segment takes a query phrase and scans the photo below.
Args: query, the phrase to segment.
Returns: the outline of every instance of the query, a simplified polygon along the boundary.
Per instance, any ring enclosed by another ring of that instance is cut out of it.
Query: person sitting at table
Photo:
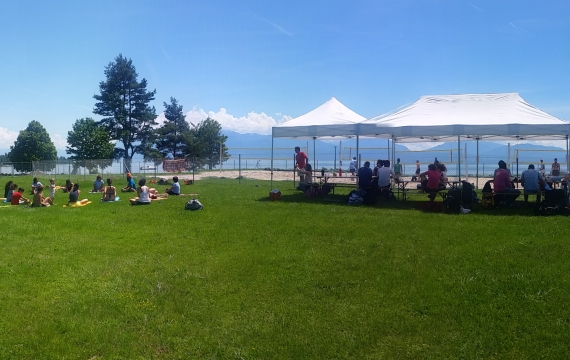
[[[357,175],[358,175],[358,184],[359,188],[364,190],[366,192],[373,192],[372,183],[372,169],[370,169],[370,162],[366,160],[363,167],[359,168]]]
[[[372,178],[373,188],[376,189],[378,188],[378,170],[383,167],[383,160],[378,159],[375,167],[372,171]]]
[[[544,186],[544,182],[541,176],[539,171],[535,170],[534,164],[530,164],[527,170],[523,171],[521,175],[521,183],[523,187],[524,191],[524,200],[527,204],[529,194],[536,194],[536,201],[540,203],[541,195],[540,189]]]
[[[304,175],[305,183],[312,183],[312,167],[308,161],[307,162],[303,170],[300,170],[298,171],[299,173]]]
[[[443,188],[447,187],[448,182],[449,180],[447,176],[447,170],[446,166],[442,163],[438,163],[440,164],[437,167],[437,171],[441,172],[440,173],[440,183],[443,187]]]
[[[428,177],[424,180],[422,180],[421,185],[423,191],[430,194],[428,196],[430,201],[434,201],[438,191],[444,190],[445,186],[441,182],[441,173],[437,169],[439,168],[433,164],[429,164],[426,172],[420,174],[420,178]]]
[[[502,194],[503,196],[502,200],[500,200],[500,205],[505,206],[513,206],[516,199],[520,195],[520,191],[517,189],[515,189],[511,181],[510,174],[507,170],[507,164],[502,160],[498,162],[499,168],[495,171],[494,182],[494,189],[495,193]]]
[[[383,166],[377,170],[378,176],[378,187],[380,194],[387,198],[391,196],[391,178],[397,179],[395,172],[391,169],[389,160],[383,160]]]
[[[551,170],[551,175],[554,176],[560,176],[560,163],[557,162],[557,158],[554,158],[554,162],[552,163]]]

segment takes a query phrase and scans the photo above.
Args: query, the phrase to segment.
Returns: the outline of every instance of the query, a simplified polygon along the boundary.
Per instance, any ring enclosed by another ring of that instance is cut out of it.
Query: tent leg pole
[[[272,135],[272,139],[271,158],[271,162],[270,185],[270,190],[274,189],[273,188],[272,186],[273,180],[273,162],[274,144],[274,138]],[[240,159],[240,174],[241,172],[241,158]],[[241,157],[241,155],[239,156]],[[241,177],[240,178],[241,180]]]
[[[476,188],[479,189],[479,150],[479,138],[477,138],[476,141],[476,180]]]
[[[460,140],[460,135],[458,135],[458,167],[457,165],[458,173],[458,181],[461,181],[461,150],[460,145],[461,147]]]

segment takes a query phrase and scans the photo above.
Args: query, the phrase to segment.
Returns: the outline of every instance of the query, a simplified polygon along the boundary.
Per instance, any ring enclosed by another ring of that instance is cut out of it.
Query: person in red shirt
[[[24,197],[23,198],[24,189],[20,187],[16,193],[15,191],[12,195],[11,205],[29,204],[30,202],[30,200]]]
[[[440,182],[441,174],[436,165],[430,164],[427,171],[420,174],[420,178],[427,176],[427,179],[422,181],[421,185],[424,192],[429,193],[430,201],[434,201],[438,191],[445,190],[445,185]]]
[[[300,147],[296,146],[298,147],[295,147],[296,159],[296,168],[300,177],[300,182],[305,182],[305,174],[299,171],[303,171],[307,170],[305,168],[308,161],[308,157],[305,152],[300,151]]]
[[[507,170],[506,164],[502,159],[498,164],[500,168],[496,170],[494,178],[494,189],[495,193],[502,194],[502,200],[500,200],[500,205],[505,206],[513,206],[516,199],[521,193],[519,190],[514,188],[510,178],[510,174]]]

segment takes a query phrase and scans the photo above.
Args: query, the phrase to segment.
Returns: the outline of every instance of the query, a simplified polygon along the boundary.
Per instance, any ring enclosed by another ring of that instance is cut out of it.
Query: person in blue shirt
[[[527,170],[523,171],[521,175],[521,183],[524,189],[524,199],[525,203],[528,202],[528,194],[537,194],[537,202],[540,202],[541,194],[540,187],[544,186],[544,182],[541,176],[539,171],[535,170],[534,164],[530,164]]]
[[[178,181],[179,180],[177,176],[174,176],[173,179],[173,185],[169,188],[166,191],[167,194],[172,195],[180,195],[180,185]]]
[[[122,192],[136,192],[137,189],[136,184],[133,178],[132,177],[131,173],[127,173],[127,186],[121,189]]]

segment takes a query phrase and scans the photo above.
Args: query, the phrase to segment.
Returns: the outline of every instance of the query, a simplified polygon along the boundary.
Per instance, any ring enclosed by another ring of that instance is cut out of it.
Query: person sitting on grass
[[[80,192],[81,194],[80,188],[79,190],[80,186],[78,183],[74,184],[71,192],[69,192],[69,200],[67,205],[70,206],[76,204],[85,205],[88,201],[88,199],[79,200]]]
[[[35,193],[37,189],[37,188],[41,186],[43,189],[43,184],[40,182],[39,181],[37,177],[34,177],[32,185],[32,194],[36,194]]]
[[[157,189],[155,188],[149,188],[149,195],[151,200],[158,200],[167,199],[169,195],[168,193],[162,193],[164,194],[159,193]]]
[[[8,194],[11,189],[12,189],[13,181],[11,180],[7,182],[5,186],[5,191],[4,198],[8,198]]]
[[[96,178],[96,180],[94,181],[92,193],[98,192],[102,192],[104,187],[104,183],[101,176],[99,174]]]
[[[64,193],[70,193],[73,189],[74,184],[72,183],[70,179],[67,179],[65,185],[66,186],[62,189]]]
[[[24,189],[20,187],[17,191],[12,194],[11,205],[17,205],[30,204],[30,200],[24,197],[23,198]]]
[[[115,201],[116,199],[116,188],[112,185],[112,181],[109,177],[107,180],[107,186],[103,189],[104,195],[101,201]]]
[[[33,199],[32,205],[30,206],[35,207],[48,207],[52,205],[54,205],[53,200],[49,197],[45,197],[43,194],[43,186],[37,186],[35,192]]]
[[[181,189],[180,185],[178,181],[179,180],[177,176],[174,176],[173,179],[173,185],[165,191],[168,195],[180,195]]]
[[[121,189],[122,192],[136,192],[137,190],[136,184],[133,178],[132,177],[131,173],[127,173],[127,186]]]
[[[151,203],[149,188],[146,185],[146,180],[147,179],[143,178],[139,180],[139,188],[137,189],[138,197],[129,200],[132,205],[147,205]]]
[[[11,200],[13,195],[17,190],[17,184],[13,183],[10,180],[11,185],[9,190],[7,194],[5,202],[7,203],[11,203]]]
[[[427,176],[427,179],[423,180],[421,184],[423,192],[429,193],[428,197],[432,203],[434,201],[438,191],[444,190],[445,186],[440,182],[441,176],[440,172],[437,170],[437,166],[433,164],[429,164],[426,172],[420,174],[420,178]]]
[[[527,204],[529,194],[536,194],[536,201],[540,202],[541,198],[541,194],[540,190],[544,185],[544,181],[541,176],[539,171],[535,170],[534,164],[530,164],[527,170],[523,171],[521,175],[521,183],[523,187],[524,191],[524,200]]]

